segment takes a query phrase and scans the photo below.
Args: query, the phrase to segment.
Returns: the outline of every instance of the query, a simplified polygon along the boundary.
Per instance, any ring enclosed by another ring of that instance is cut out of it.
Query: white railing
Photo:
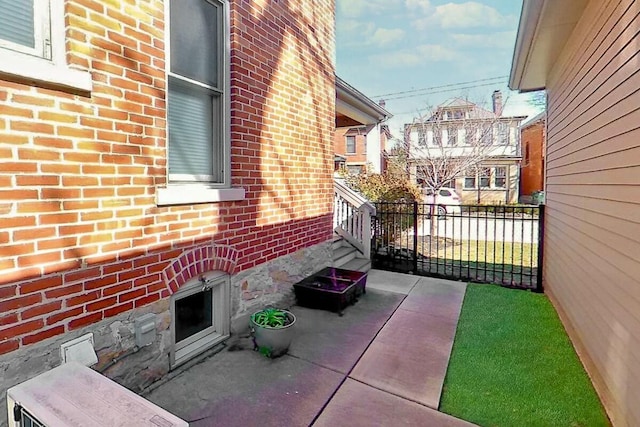
[[[371,255],[372,225],[371,217],[376,215],[376,209],[374,205],[361,195],[348,187],[343,180],[336,178],[334,181],[334,231],[359,250],[365,258],[369,259]]]

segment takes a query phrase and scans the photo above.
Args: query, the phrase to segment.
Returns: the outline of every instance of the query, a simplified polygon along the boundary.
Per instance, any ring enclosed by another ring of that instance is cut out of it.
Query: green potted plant
[[[249,324],[254,343],[254,349],[267,357],[274,358],[282,355],[286,353],[293,338],[293,329],[296,319],[295,315],[289,311],[277,308],[266,308],[252,314],[250,318]]]

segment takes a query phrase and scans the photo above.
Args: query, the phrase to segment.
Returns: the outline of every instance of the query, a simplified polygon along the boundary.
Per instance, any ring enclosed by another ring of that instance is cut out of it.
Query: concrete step
[[[350,246],[343,246],[333,250],[332,260],[333,258],[333,266],[338,267],[350,261],[355,258],[358,252],[354,247]]]
[[[355,258],[338,267],[345,269],[355,271],[368,272],[371,268],[371,261],[367,259],[361,258]]]
[[[338,235],[334,235],[332,242],[332,250],[335,251],[340,248],[344,246],[350,246],[347,241],[342,238],[342,237]]]

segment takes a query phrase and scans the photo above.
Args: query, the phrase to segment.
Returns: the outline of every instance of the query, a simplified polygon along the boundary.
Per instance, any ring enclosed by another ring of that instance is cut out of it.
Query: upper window
[[[480,129],[480,143],[484,145],[491,145],[493,142],[493,126],[491,125],[483,125]]]
[[[450,127],[447,129],[448,139],[448,144],[452,146],[456,146],[458,143],[458,128],[456,127]]]
[[[0,75],[19,80],[42,82],[52,85],[90,91],[92,87],[91,76],[89,72],[68,68],[66,61],[65,32],[66,34],[64,4],[63,0],[0,0]]]
[[[356,136],[352,135],[348,136],[346,136],[346,153],[349,154],[355,154],[356,152]]]
[[[498,143],[502,145],[508,145],[510,141],[509,140],[510,133],[509,131],[509,127],[507,123],[500,122],[499,124],[498,122]]]
[[[224,44],[226,33],[223,4],[217,1],[197,0],[170,0],[170,67],[168,75],[168,170],[170,182],[197,182],[225,186],[229,180],[229,143],[225,126],[225,87],[226,67]]]

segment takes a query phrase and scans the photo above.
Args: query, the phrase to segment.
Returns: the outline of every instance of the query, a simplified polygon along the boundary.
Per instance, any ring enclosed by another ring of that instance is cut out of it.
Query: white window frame
[[[200,278],[193,278],[183,285],[170,299],[171,324],[170,328],[172,347],[170,353],[170,364],[172,369],[179,365],[184,363],[228,338],[230,334],[230,276],[222,271],[215,271],[201,275],[207,284],[203,284]],[[177,300],[203,291],[204,286],[212,291],[212,326],[205,329],[179,342],[176,342],[175,320],[177,315],[175,305]]]
[[[230,13],[228,0],[210,0],[222,6],[223,20],[222,18],[223,28],[219,30],[223,48],[221,71],[223,73],[220,123],[222,127],[221,134],[221,158],[223,172],[221,182],[215,182],[195,181],[196,177],[175,176],[169,177],[167,161],[167,185],[156,190],[156,205],[163,206],[233,201],[245,199],[245,188],[231,187],[231,169],[230,94]],[[164,4],[165,10],[165,69],[168,95],[168,83],[170,76],[176,77],[170,70],[171,59],[170,44],[170,0],[166,0]],[[167,122],[167,156],[168,154],[169,134]],[[195,182],[186,182],[193,179]]]
[[[37,46],[33,49],[6,41],[0,41],[0,76],[11,80],[24,81],[31,81],[58,89],[69,89],[77,91],[88,92],[92,91],[92,79],[88,71],[69,68],[66,62],[66,30],[64,16],[64,0],[34,0],[34,35]]]

